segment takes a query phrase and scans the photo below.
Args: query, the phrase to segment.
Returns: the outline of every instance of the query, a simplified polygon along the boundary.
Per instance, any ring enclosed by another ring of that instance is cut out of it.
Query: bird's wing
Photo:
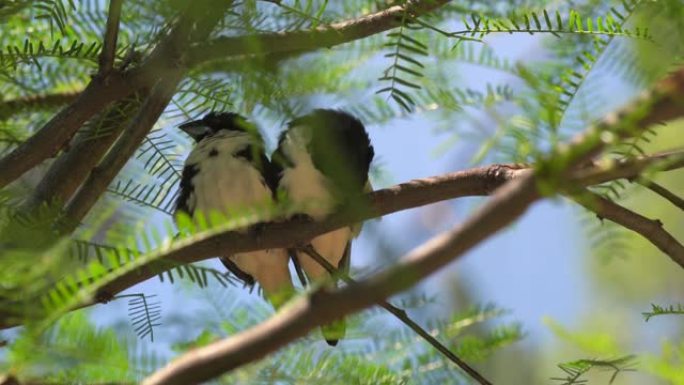
[[[298,258],[297,250],[293,248],[288,248],[287,251],[289,256],[292,261],[297,275],[303,287],[308,286],[308,281]]]
[[[346,245],[343,255],[338,265],[338,269],[345,274],[348,274],[350,269],[351,257],[352,242],[353,241],[349,240]]]
[[[250,275],[243,271],[232,261],[229,258],[225,257],[224,258],[220,258],[220,260],[227,269],[247,286],[254,287],[255,282],[254,278]]]
[[[176,200],[174,215],[179,212],[183,212],[190,216],[192,216],[194,209],[194,204],[190,201],[191,195],[193,192],[194,188],[191,181],[196,176],[200,169],[194,164],[186,164],[183,169],[181,177],[178,196]]]

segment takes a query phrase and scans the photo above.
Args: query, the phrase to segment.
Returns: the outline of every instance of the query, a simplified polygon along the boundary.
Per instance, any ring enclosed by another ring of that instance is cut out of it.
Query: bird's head
[[[211,137],[223,131],[252,132],[257,129],[242,116],[236,113],[228,112],[211,112],[201,119],[188,122],[180,125],[179,128],[192,137],[196,142],[200,142],[203,138]]]
[[[289,122],[288,127],[281,135],[278,146],[283,150],[278,153],[281,159],[274,159],[291,168],[293,163],[297,163],[297,157],[303,153],[310,156],[316,168],[329,178],[335,179],[339,188],[349,187],[353,189],[363,188],[367,179],[370,165],[374,156],[374,150],[367,132],[362,122],[349,113],[343,111],[326,109],[317,109],[306,115],[301,116]]]

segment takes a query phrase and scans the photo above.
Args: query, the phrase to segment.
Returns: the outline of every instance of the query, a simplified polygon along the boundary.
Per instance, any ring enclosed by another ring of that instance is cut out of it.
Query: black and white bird
[[[226,215],[255,208],[263,208],[274,202],[274,193],[277,182],[272,164],[265,155],[263,141],[257,128],[243,117],[234,113],[216,113],[212,112],[200,119],[183,124],[178,127],[192,137],[197,143],[186,160],[182,175],[179,194],[176,203],[176,213],[183,212],[194,218],[201,212],[206,218],[210,218],[211,211]],[[250,286],[257,282],[261,287],[265,295],[276,308],[285,302],[294,292],[288,266],[290,257],[284,249],[268,249],[220,257],[223,264],[240,279]]]
[[[289,123],[287,129],[280,135],[278,147],[271,158],[278,174],[278,196],[283,197],[296,213],[308,215],[316,220],[321,220],[343,205],[353,205],[353,200],[369,189],[368,176],[369,168],[374,155],[374,150],[363,124],[355,117],[345,112],[325,109],[317,109],[307,115],[296,118]],[[350,227],[345,227],[316,237],[310,241],[312,247],[332,265],[346,272],[349,268],[351,256],[351,242],[360,230],[360,225]],[[326,269],[305,253],[296,251],[291,253],[293,260],[301,267],[310,282],[315,283],[331,280]],[[335,345],[345,335],[345,325],[343,320],[322,328],[323,336],[330,345]]]

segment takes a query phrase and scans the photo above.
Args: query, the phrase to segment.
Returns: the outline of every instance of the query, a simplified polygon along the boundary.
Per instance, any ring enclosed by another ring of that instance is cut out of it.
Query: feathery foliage
[[[645,321],[649,321],[651,318],[663,315],[684,315],[684,308],[681,304],[665,306],[655,305],[657,304],[651,304],[651,312],[643,312],[642,314],[645,320]]]
[[[558,366],[564,373],[566,377],[553,377],[552,380],[557,381],[561,385],[566,385],[587,384],[589,381],[580,378],[593,369],[612,372],[608,383],[612,385],[620,373],[634,371],[633,367],[635,359],[635,356],[626,356],[617,358],[605,360],[597,359],[582,359],[570,362],[559,364]]]
[[[619,92],[601,85],[596,76],[609,71],[633,84],[646,86],[684,58],[682,6],[675,1],[579,1],[569,5],[545,1],[484,2],[454,1],[426,15],[413,8],[419,1],[253,1],[233,2],[205,41],[194,42],[171,64],[186,71],[167,107],[135,152],[73,234],[60,234],[63,202],[49,202],[30,212],[22,205],[53,162],[0,191],[0,325],[26,325],[8,340],[7,354],[0,360],[3,369],[23,381],[82,383],[139,381],[168,361],[165,344],[173,344],[174,355],[238,333],[272,315],[264,303],[239,291],[237,281],[227,273],[202,264],[185,264],[159,259],[168,251],[220,231],[231,231],[284,216],[282,207],[246,207],[229,214],[199,212],[193,220],[180,213],[171,224],[189,141],[172,127],[211,111],[235,111],[264,123],[266,143],[273,144],[283,121],[321,105],[348,110],[369,126],[428,112],[449,122],[446,132],[451,137],[437,151],[449,155],[455,142],[475,161],[538,162],[580,129],[604,115]],[[0,158],[20,147],[62,108],[75,101],[98,71],[110,2],[60,0],[0,1]],[[350,318],[350,339],[334,352],[316,345],[317,337],[309,336],[255,364],[240,368],[218,380],[225,383],[438,384],[468,381],[456,367],[414,334],[375,309]],[[525,337],[521,323],[496,322],[507,313],[496,307],[455,305],[461,312],[441,305],[441,292],[436,299],[412,294],[400,304],[465,361],[489,363],[493,355]],[[183,1],[124,1],[112,66],[118,71],[142,69],[150,56],[180,20],[187,7]],[[394,6],[405,6],[388,31],[338,45],[332,36],[317,49],[308,48],[307,31],[325,32],[344,21]],[[91,144],[128,126],[149,93],[147,85],[128,100],[111,103],[84,123],[70,144],[84,137]],[[143,272],[150,270],[165,287],[188,287],[190,306],[168,306],[165,295],[143,292],[120,294],[103,291],[114,279]],[[611,258],[630,255],[630,231],[584,214],[591,254]],[[552,379],[566,385],[586,383],[590,370],[609,370],[610,382],[636,365],[633,355],[611,359],[583,359],[558,365],[563,374]],[[98,319],[74,308],[128,297],[128,328],[102,330]],[[645,145],[660,133],[657,127],[626,141],[617,141],[605,151],[608,157],[625,161],[643,154]],[[617,180],[591,188],[615,202],[633,194],[628,183]],[[497,40],[514,38],[534,43],[531,55],[516,58]],[[681,305],[654,306],[643,318],[682,313]],[[654,58],[668,58],[666,70],[639,53],[660,51]],[[55,147],[53,157],[69,155],[70,145]],[[272,47],[284,36],[298,36],[278,47]],[[89,169],[98,176],[101,155]],[[183,327],[183,332],[168,338],[174,327]],[[209,307],[196,315],[193,305]],[[462,68],[477,68],[476,77]],[[468,132],[461,122],[474,122]],[[201,49],[222,50],[221,56]]]

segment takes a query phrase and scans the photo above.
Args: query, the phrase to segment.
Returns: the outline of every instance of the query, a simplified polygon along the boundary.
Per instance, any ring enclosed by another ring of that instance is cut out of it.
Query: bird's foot
[[[315,220],[313,217],[307,214],[303,213],[296,213],[290,217],[290,220],[298,222],[314,222]]]

